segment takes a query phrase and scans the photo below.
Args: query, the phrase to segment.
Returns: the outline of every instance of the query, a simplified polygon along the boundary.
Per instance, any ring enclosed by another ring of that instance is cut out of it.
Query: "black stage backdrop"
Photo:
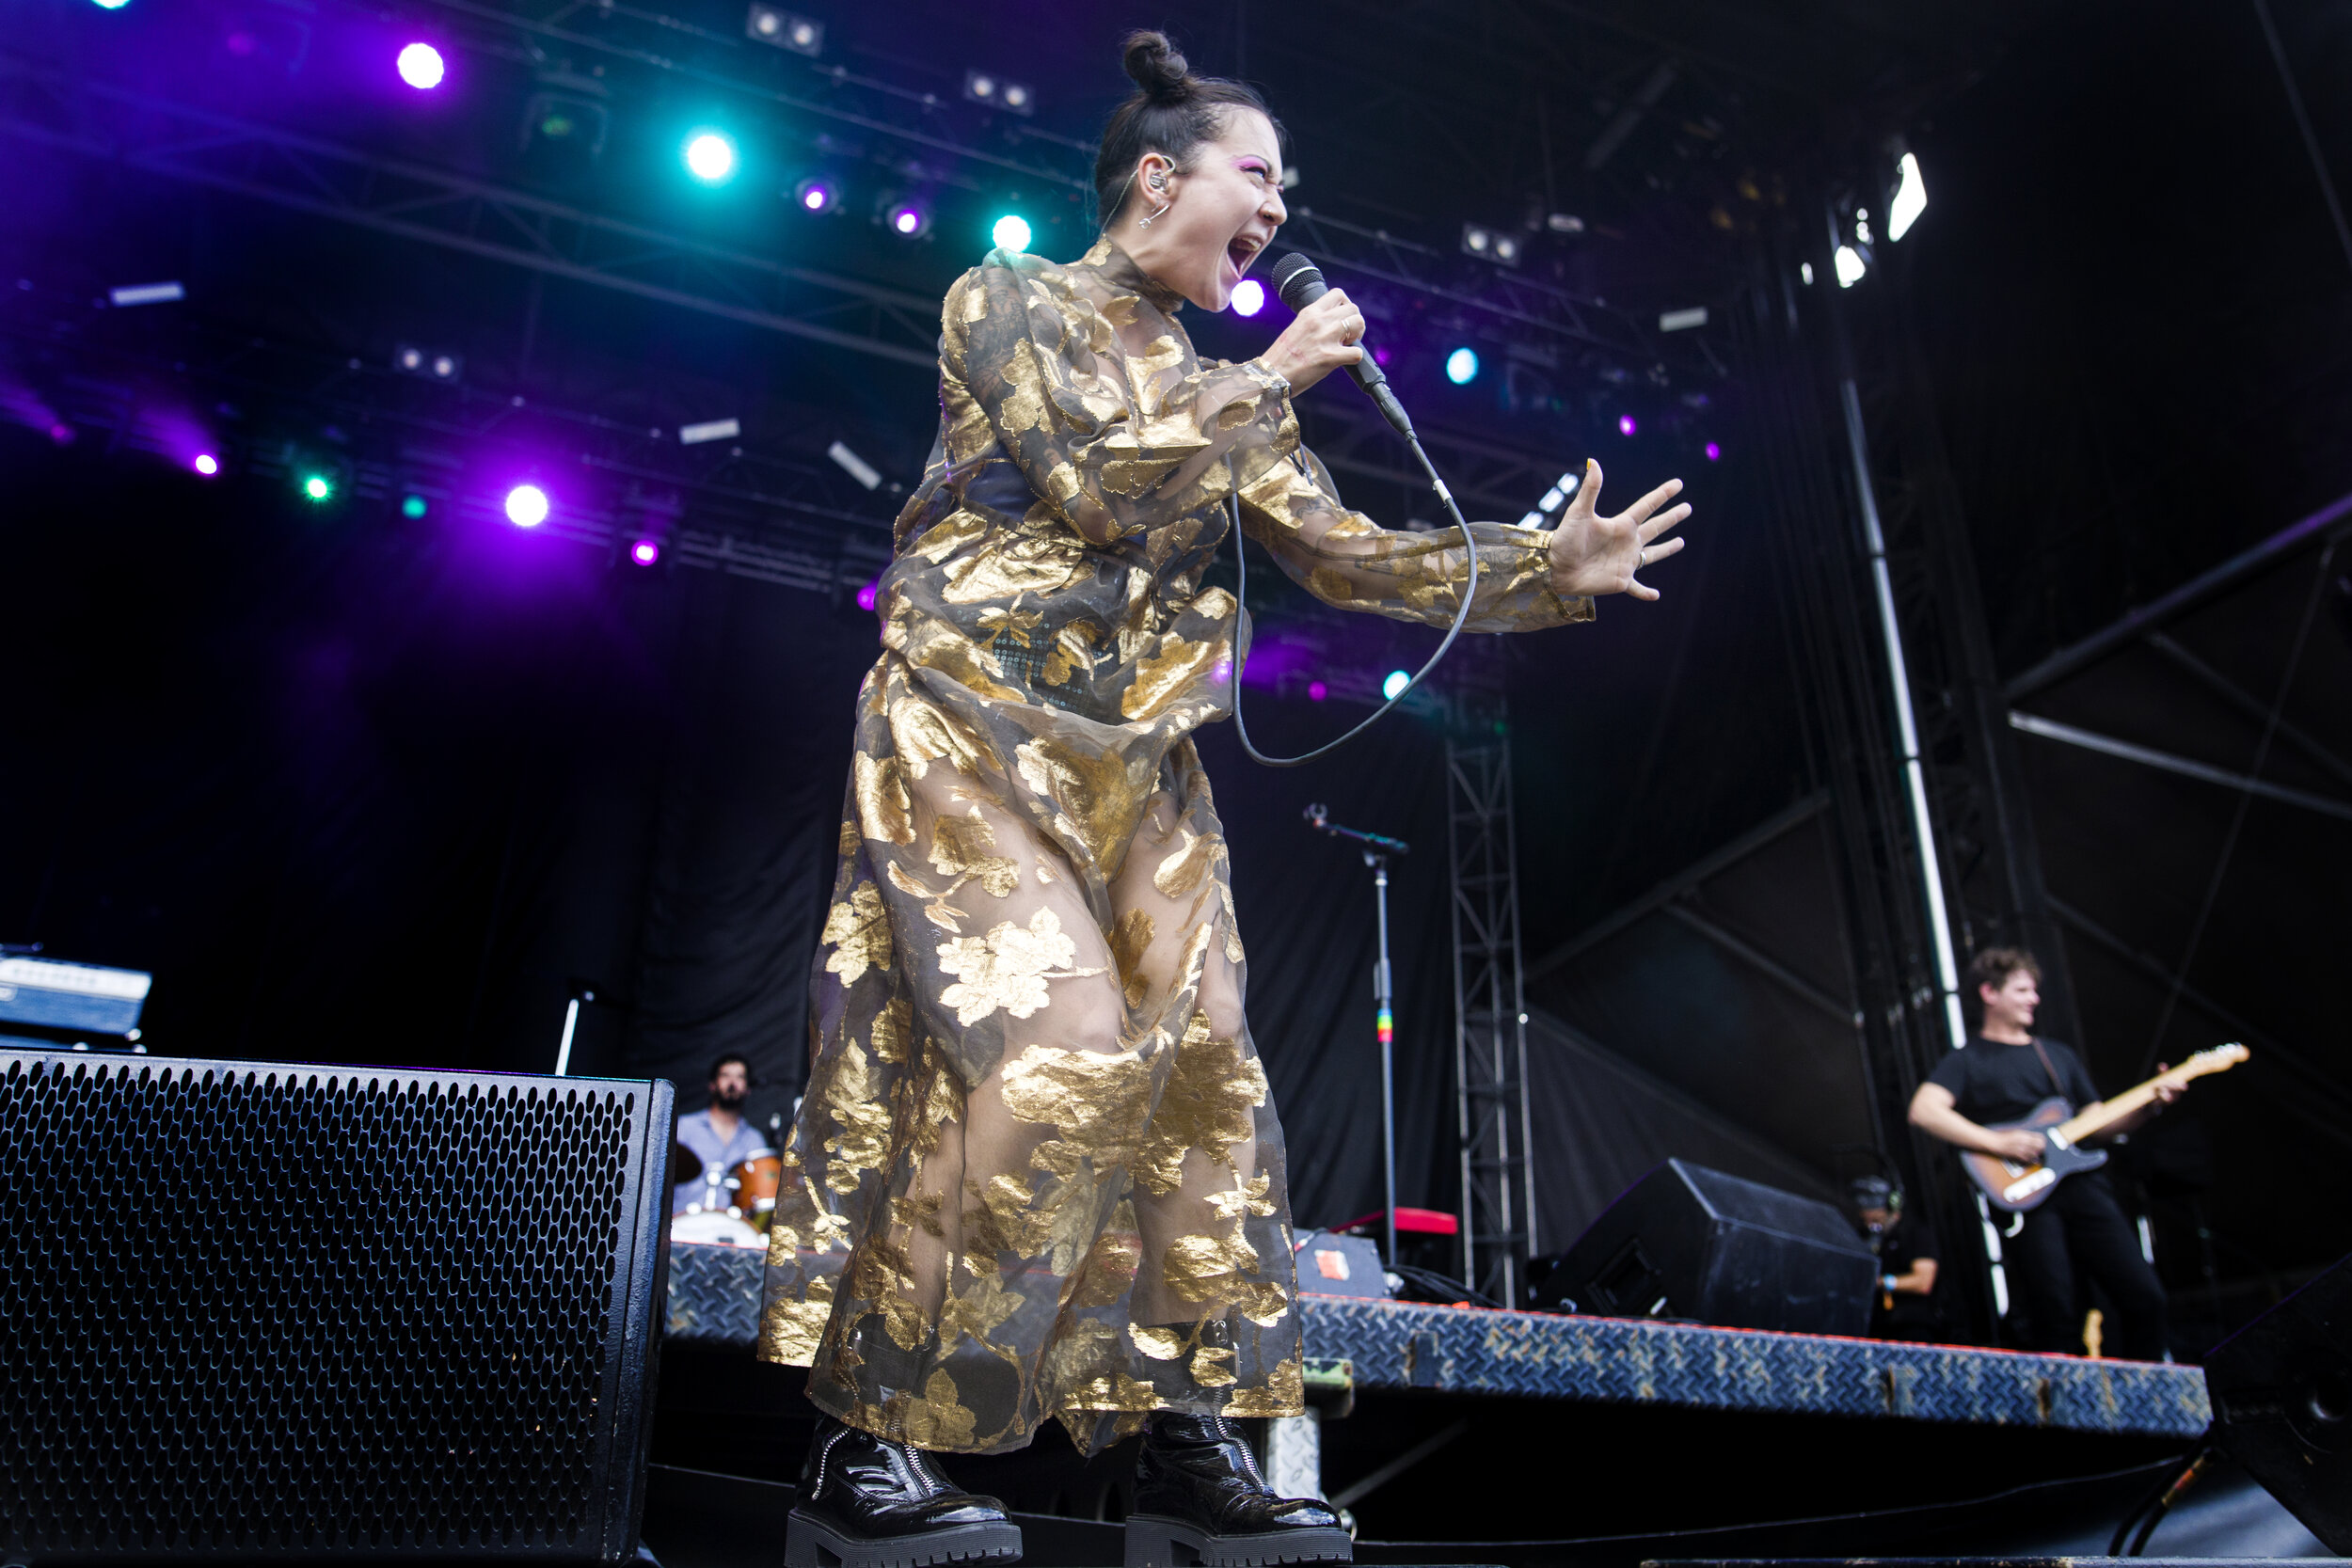
[[[558,538],[437,517],[410,522],[374,500],[313,507],[260,478],[200,479],[0,428],[0,666],[7,673],[7,767],[0,778],[0,942],[41,942],[54,956],[153,970],[148,1041],[169,1054],[547,1071],[553,1067],[568,994],[586,988],[574,1069],[675,1079],[690,1107],[716,1053],[739,1050],[755,1067],[755,1117],[786,1116],[803,1072],[805,973],[829,888],[855,689],[876,653],[874,618],[847,602],[699,570],[644,572]],[[1249,1012],[1289,1134],[1295,1211],[1302,1223],[1331,1223],[1379,1205],[1379,1089],[1369,977],[1374,943],[1370,875],[1348,847],[1310,833],[1299,808],[1323,800],[1339,818],[1413,840],[1391,886],[1399,1006],[1401,1195],[1451,1208],[1455,1189],[1442,739],[1401,714],[1336,759],[1280,774],[1248,764],[1223,725],[1201,743],[1232,843],[1236,896],[1250,959]],[[1251,707],[1262,745],[1295,751],[1359,716],[1358,709],[1263,699]]]

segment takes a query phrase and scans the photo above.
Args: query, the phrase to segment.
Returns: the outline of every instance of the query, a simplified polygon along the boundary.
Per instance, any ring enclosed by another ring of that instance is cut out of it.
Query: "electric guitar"
[[[2014,1213],[2039,1207],[2064,1178],[2106,1164],[2109,1157],[2106,1150],[2086,1150],[2078,1146],[2154,1101],[2159,1086],[2185,1087],[2192,1078],[2224,1070],[2249,1058],[2246,1046],[2233,1042],[2201,1052],[2177,1067],[2100,1103],[2093,1111],[2077,1115],[2064,1099],[2056,1096],[2042,1101],[2026,1119],[1994,1126],[1991,1131],[2029,1130],[2042,1134],[2045,1149],[2038,1162],[2018,1162],[1974,1150],[1960,1150],[1963,1167],[1992,1206]]]

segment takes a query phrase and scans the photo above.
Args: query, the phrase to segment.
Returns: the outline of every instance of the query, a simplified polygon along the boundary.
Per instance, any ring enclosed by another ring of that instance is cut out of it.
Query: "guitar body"
[[[2040,1162],[2022,1164],[1969,1149],[1960,1152],[1963,1166],[1991,1205],[2007,1212],[2022,1212],[2041,1206],[2064,1178],[2106,1164],[2109,1157],[2105,1150],[2084,1150],[2055,1134],[2055,1130],[2074,1115],[2072,1107],[2062,1099],[2055,1097],[2042,1101],[2026,1119],[1994,1126],[1992,1131],[2028,1130],[2043,1133],[2046,1147]]]

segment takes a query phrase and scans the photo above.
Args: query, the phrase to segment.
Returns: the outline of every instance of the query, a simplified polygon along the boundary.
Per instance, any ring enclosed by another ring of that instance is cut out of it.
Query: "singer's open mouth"
[[[1263,248],[1264,242],[1249,235],[1237,236],[1229,245],[1228,253],[1237,273],[1246,273],[1254,257]]]

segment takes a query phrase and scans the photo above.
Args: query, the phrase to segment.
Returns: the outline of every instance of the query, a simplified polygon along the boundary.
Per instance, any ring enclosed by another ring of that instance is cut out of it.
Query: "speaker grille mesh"
[[[0,1539],[16,1554],[177,1556],[192,1553],[395,1556],[521,1550],[596,1556],[608,1499],[619,1259],[644,1085],[537,1084],[492,1078],[0,1055]]]

